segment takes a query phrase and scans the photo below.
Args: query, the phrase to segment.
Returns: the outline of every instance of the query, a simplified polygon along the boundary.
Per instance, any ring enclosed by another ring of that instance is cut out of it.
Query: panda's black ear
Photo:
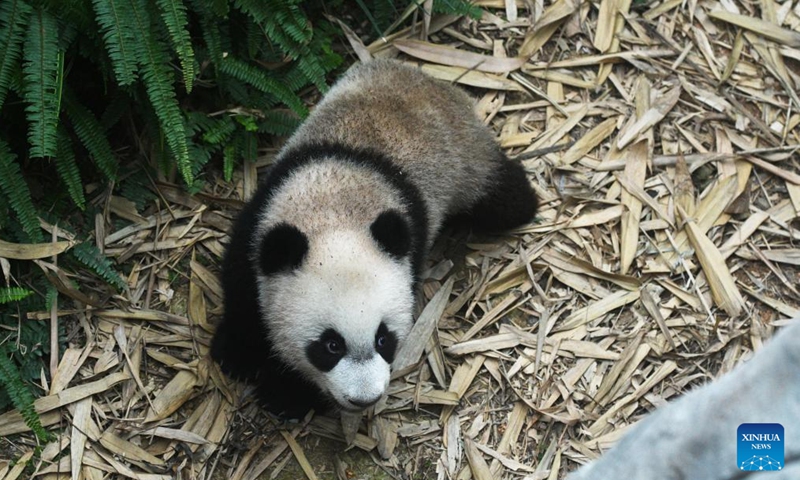
[[[284,223],[275,226],[266,234],[261,242],[259,256],[259,265],[263,274],[268,275],[284,270],[292,270],[300,266],[309,249],[307,236],[294,226]]]
[[[409,254],[411,247],[411,238],[410,229],[408,223],[398,211],[394,210],[388,210],[381,213],[373,223],[370,228],[372,236],[378,244],[385,252],[394,257],[399,259],[404,257]]]

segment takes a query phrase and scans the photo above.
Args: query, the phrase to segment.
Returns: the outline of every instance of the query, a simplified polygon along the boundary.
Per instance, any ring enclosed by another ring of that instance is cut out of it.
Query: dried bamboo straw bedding
[[[368,418],[332,419],[318,416],[294,425],[281,425],[250,403],[245,387],[230,383],[205,356],[222,301],[216,269],[236,207],[254,190],[261,168],[270,162],[274,151],[237,172],[235,185],[212,180],[202,195],[193,197],[166,183],[157,183],[157,207],[143,212],[118,197],[107,198],[105,218],[98,218],[97,241],[109,255],[131,267],[126,294],[109,297],[101,286],[81,283],[79,292],[59,268],[43,264],[66,298],[55,315],[68,324],[72,340],[36,404],[44,423],[60,434],[35,457],[32,438],[16,411],[0,416],[0,430],[10,462],[0,462],[0,479],[25,478],[23,463],[31,462],[36,478],[255,478],[264,472],[320,478],[371,478],[362,465],[345,466],[340,446],[327,460],[315,451],[325,438],[345,439],[370,455],[386,478],[559,478],[606,450],[645,414],[690,388],[730,370],[800,312],[797,217],[800,210],[799,128],[800,7],[789,2],[659,1],[641,5],[624,0],[602,0],[595,4],[561,0],[549,3],[481,1],[487,13],[478,21],[433,16],[425,39],[409,29],[357,50],[363,55],[399,55],[436,77],[463,85],[479,96],[476,109],[494,127],[507,154],[524,164],[544,206],[536,222],[509,234],[478,238],[457,232],[438,241],[423,284],[417,342],[396,375],[388,396]],[[130,226],[114,232],[104,227],[112,216],[131,220]],[[51,312],[32,312],[25,321],[47,321]]]
[[[795,479],[800,475],[800,431],[796,427],[800,420],[800,319],[795,319],[793,323],[757,352],[752,359],[721,378],[660,409],[638,424],[607,454],[577,471],[569,480],[600,480],[614,478],[645,480],[656,478],[702,478],[707,480],[741,478],[744,472],[748,478],[763,480],[768,478]],[[767,447],[750,457],[738,454],[741,423],[773,424],[780,422],[787,427],[776,436],[783,445],[752,442]]]

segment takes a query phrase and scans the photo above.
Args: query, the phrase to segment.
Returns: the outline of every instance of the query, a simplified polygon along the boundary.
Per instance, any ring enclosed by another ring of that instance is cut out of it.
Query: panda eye
[[[376,340],[376,345],[378,349],[381,349],[385,347],[386,343],[386,336],[384,335],[379,335]]]
[[[327,341],[326,340],[325,345],[326,349],[330,354],[337,355],[342,353],[342,346],[338,340],[331,339]]]

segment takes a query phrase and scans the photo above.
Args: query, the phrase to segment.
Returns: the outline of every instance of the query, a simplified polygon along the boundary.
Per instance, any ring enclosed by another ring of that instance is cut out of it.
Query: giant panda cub
[[[390,60],[376,60],[352,67],[329,91],[306,121],[288,141],[260,188],[238,216],[223,262],[224,316],[213,341],[212,355],[227,375],[254,383],[259,399],[271,412],[293,418],[302,416],[310,409],[360,411],[379,401],[389,385],[391,363],[412,328],[415,288],[426,254],[445,220],[456,217],[468,219],[476,230],[505,230],[528,222],[534,216],[538,202],[521,166],[506,158],[495,142],[491,131],[474,115],[471,97],[456,87],[435,80],[415,68]]]

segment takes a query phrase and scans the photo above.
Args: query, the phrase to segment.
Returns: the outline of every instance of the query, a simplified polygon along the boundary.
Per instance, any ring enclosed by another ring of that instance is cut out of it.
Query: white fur
[[[362,167],[353,166],[336,159],[319,159],[291,173],[281,186],[271,193],[270,207],[260,215],[256,237],[260,238],[274,225],[283,222],[293,225],[312,239],[325,232],[348,229],[359,230],[368,235],[371,223],[384,211],[391,209],[408,212],[399,194],[390,187],[379,173]],[[252,253],[255,261],[258,253],[257,249]]]
[[[411,268],[408,261],[398,262],[379,250],[367,231],[335,230],[311,239],[311,248],[302,266],[296,271],[259,279],[261,308],[266,312],[274,348],[283,360],[297,369],[310,380],[325,390],[344,408],[355,409],[348,399],[366,401],[382,395],[388,385],[390,366],[374,349],[375,335],[381,322],[402,342],[413,324],[413,295],[411,289]],[[332,328],[345,338],[348,354],[329,372],[321,372],[308,361],[305,354],[307,345],[317,339],[327,328]]]
[[[347,357],[341,360],[334,369],[322,376],[321,380],[327,389],[341,406],[349,410],[363,410],[358,405],[354,405],[349,401],[354,400],[362,404],[372,402],[382,397],[389,383],[390,375],[390,367],[379,354],[374,354],[370,360],[360,361]]]

